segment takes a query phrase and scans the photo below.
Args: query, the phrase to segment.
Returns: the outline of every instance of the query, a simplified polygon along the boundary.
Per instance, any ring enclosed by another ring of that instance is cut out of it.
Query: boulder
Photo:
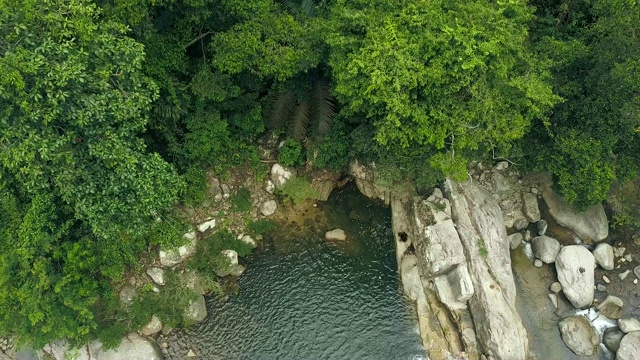
[[[243,235],[240,240],[245,243],[252,246],[252,247],[256,247],[257,245],[255,240],[249,235]]]
[[[509,166],[509,163],[506,161],[501,161],[497,163],[494,168],[495,170],[500,171],[506,170]]]
[[[151,267],[146,270],[146,272],[157,285],[164,285],[165,283],[164,274],[164,270],[160,268],[156,267]]]
[[[200,232],[204,232],[215,227],[216,221],[215,219],[207,219],[206,221],[202,223],[197,226],[197,230]]]
[[[187,322],[193,322],[197,323],[203,321],[207,316],[207,312],[205,299],[203,295],[198,295],[195,300],[192,300],[189,304],[188,308],[186,309],[183,315]]]
[[[546,231],[547,231],[548,225],[547,221],[543,219],[540,219],[536,224],[537,229],[538,233],[539,236],[545,235]]]
[[[556,294],[554,293],[547,295],[555,309],[559,308],[558,307],[558,299]]]
[[[538,236],[532,239],[531,243],[534,256],[539,259],[545,263],[549,264],[554,262],[561,248],[560,243],[555,239],[544,235],[542,236]]]
[[[606,270],[612,270],[614,267],[614,254],[613,247],[606,243],[599,243],[593,251],[594,258],[601,267]]]
[[[512,250],[516,249],[521,243],[523,240],[523,236],[522,234],[518,232],[519,233],[515,233],[508,236],[508,240],[511,251]]]
[[[353,160],[349,165],[348,173],[352,176],[357,187],[362,194],[369,198],[382,200],[387,204],[389,204],[391,199],[390,195],[391,191],[383,186],[376,184],[376,175],[374,166],[368,167],[357,160]]]
[[[267,180],[267,185],[266,183],[265,190],[270,194],[274,194],[274,193],[276,189],[275,185],[271,180]]]
[[[277,163],[272,166],[271,171],[271,175],[270,177],[272,182],[277,189],[281,188],[288,180],[292,178],[294,174],[294,170],[286,168],[280,164]]]
[[[159,252],[160,263],[166,267],[171,267],[176,265],[180,263],[190,256],[195,253],[196,247],[197,238],[195,232],[188,232],[183,235],[184,238],[187,239],[187,244],[181,246],[177,249],[171,249],[167,250],[161,249]]]
[[[608,235],[608,221],[602,204],[598,204],[590,207],[585,211],[581,213],[575,212],[572,207],[550,188],[546,187],[542,192],[543,198],[549,209],[549,213],[558,224],[571,230],[586,243],[592,243],[604,240]]]
[[[141,334],[145,336],[149,336],[154,335],[158,333],[162,330],[163,325],[159,318],[155,315],[153,315],[149,323],[142,328],[141,330]]]
[[[594,269],[595,259],[589,250],[580,245],[570,245],[562,248],[556,258],[555,263],[558,279],[563,288],[563,292],[569,301],[577,308],[584,308],[590,306],[594,297]]]
[[[336,229],[328,231],[325,234],[325,239],[331,241],[342,241],[346,240],[347,237],[345,232],[341,229]]]
[[[260,204],[259,209],[262,215],[266,216],[270,216],[274,214],[277,208],[277,202],[274,200],[268,200]]]
[[[449,179],[445,183],[445,192],[451,204],[452,216],[466,256],[466,264],[474,287],[475,295],[468,300],[478,340],[485,352],[491,352],[495,360],[525,360],[528,352],[528,341],[527,334],[515,306],[516,292],[511,266],[509,246],[501,209],[493,196],[483,188],[469,182],[457,183]]]
[[[504,193],[510,190],[511,187],[510,187],[509,183],[505,177],[501,174],[496,172],[494,172],[491,177],[493,190],[496,193],[501,194],[499,193]]]
[[[618,351],[621,341],[625,334],[625,333],[621,331],[618,327],[612,327],[606,329],[603,334],[603,343],[606,347],[608,349],[614,352]]]
[[[562,290],[562,286],[559,282],[555,282],[551,284],[550,289],[552,292],[557,293],[561,291]]]
[[[108,350],[104,349],[100,343],[96,343],[92,346],[92,359],[99,360],[129,360],[133,359],[156,360],[162,360],[163,358],[160,351],[154,343],[136,333],[130,333],[125,337],[117,348]]]
[[[441,302],[451,310],[455,310],[466,309],[466,302],[473,296],[474,292],[473,284],[467,268],[465,264],[461,264],[450,271],[447,274],[436,277],[434,281],[437,295]]]
[[[226,256],[229,261],[229,265],[231,266],[239,264],[238,263],[238,255],[236,251],[234,250],[222,250],[221,253],[222,255]]]
[[[520,230],[522,230],[526,228],[529,224],[529,222],[525,219],[517,219],[519,220],[515,220],[514,225],[515,229]]]
[[[539,211],[537,196],[531,193],[526,193],[522,195],[523,201],[523,208],[522,210],[525,217],[530,223],[538,222],[541,218],[540,209]]]
[[[635,318],[626,318],[622,319],[618,319],[618,326],[624,333],[628,333],[638,331],[640,331],[640,320],[639,320]]]
[[[597,306],[598,311],[603,315],[611,319],[619,319],[622,314],[623,301],[619,298],[615,296],[609,295]]]
[[[559,327],[563,341],[577,356],[591,356],[597,353],[598,350],[599,338],[595,330],[584,316],[572,316],[564,319],[559,322]]]
[[[131,304],[136,297],[138,297],[138,293],[137,289],[133,286],[129,284],[125,284],[121,289],[119,293],[119,299],[122,304],[126,306]]]
[[[622,339],[618,350],[616,354],[616,360],[640,360],[640,331],[635,331],[625,335]]]

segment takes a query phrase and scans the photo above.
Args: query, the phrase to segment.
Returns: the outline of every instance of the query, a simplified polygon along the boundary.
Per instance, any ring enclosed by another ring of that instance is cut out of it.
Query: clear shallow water
[[[345,244],[327,242],[317,235],[303,239],[288,240],[284,251],[279,239],[267,239],[265,249],[248,259],[247,270],[238,280],[240,291],[225,302],[212,298],[208,300],[209,317],[202,323],[181,335],[179,341],[195,349],[202,359],[218,360],[253,359],[259,360],[314,359],[349,360],[366,359],[394,360],[425,359],[412,304],[403,295],[399,286],[388,209],[377,208],[350,188],[332,197],[324,210],[333,226],[345,229],[351,239]],[[349,220],[348,214],[355,207],[363,221]]]

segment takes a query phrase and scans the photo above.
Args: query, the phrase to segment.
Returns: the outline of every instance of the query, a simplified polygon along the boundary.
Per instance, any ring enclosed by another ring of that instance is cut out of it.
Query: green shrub
[[[313,153],[314,165],[319,168],[327,168],[336,171],[341,171],[346,167],[349,160],[350,140],[348,135],[346,126],[341,122],[334,122],[330,132],[327,136],[314,146]],[[310,158],[309,154],[306,158]]]
[[[279,150],[278,160],[283,166],[292,167],[299,166],[304,164],[304,157],[302,144],[294,139],[290,138],[284,142],[282,146]]]
[[[233,234],[226,230],[220,230],[198,242],[195,254],[187,263],[188,268],[205,273],[214,271],[218,269],[224,269],[229,266],[227,257],[221,254],[221,251],[227,249],[236,251],[240,257],[246,256],[253,250],[253,246],[237,239]]]
[[[301,204],[308,199],[313,199],[317,198],[318,194],[316,190],[311,187],[311,182],[307,179],[302,177],[294,176],[283,185],[279,191],[279,193],[283,195],[292,202],[297,205]]]
[[[250,220],[247,224],[246,229],[251,236],[260,235],[266,233],[271,232],[277,229],[277,225],[274,221],[266,219],[262,219],[255,221]]]
[[[206,172],[201,168],[197,166],[190,166],[183,176],[186,183],[186,191],[184,197],[184,201],[186,205],[196,206],[200,204],[205,200],[207,187],[207,181]]]
[[[235,194],[230,197],[229,201],[231,202],[233,211],[242,212],[246,213],[250,211],[252,206],[251,201],[251,193],[249,189],[242,187],[237,190]]]

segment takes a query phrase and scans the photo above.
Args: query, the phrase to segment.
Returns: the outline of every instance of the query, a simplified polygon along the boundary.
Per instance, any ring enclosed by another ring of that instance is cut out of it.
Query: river
[[[266,237],[263,248],[245,260],[247,271],[237,279],[238,293],[226,298],[208,298],[209,317],[204,322],[175,336],[171,346],[181,349],[175,359],[183,359],[186,349],[192,349],[201,359],[218,360],[249,359],[253,360],[320,359],[414,360],[426,358],[419,336],[415,311],[410,301],[404,297],[399,284],[389,209],[373,203],[358,193],[352,185],[335,192],[327,203],[320,205],[319,211],[325,216],[330,228],[339,227],[347,231],[348,239],[345,243],[329,243],[318,233],[297,238],[282,235]]]

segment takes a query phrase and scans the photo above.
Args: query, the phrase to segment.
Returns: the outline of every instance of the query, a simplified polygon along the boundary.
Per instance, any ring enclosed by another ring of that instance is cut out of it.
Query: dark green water
[[[322,207],[332,226],[346,230],[350,239],[345,243],[330,243],[318,236],[288,240],[275,238],[266,239],[264,248],[246,261],[247,271],[238,279],[239,293],[224,301],[208,299],[209,317],[201,324],[182,335],[177,341],[196,350],[201,359],[310,360],[331,359],[409,360],[425,358],[412,305],[403,295],[399,285],[391,231],[389,210],[374,205],[350,187],[336,194]],[[360,220],[349,220],[349,213],[355,209]]]

